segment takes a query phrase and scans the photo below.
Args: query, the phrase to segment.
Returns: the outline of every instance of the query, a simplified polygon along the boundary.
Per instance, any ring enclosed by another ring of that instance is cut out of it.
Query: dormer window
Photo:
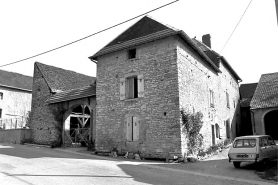
[[[132,50],[128,50],[128,59],[132,59],[136,58],[136,49],[130,49]]]

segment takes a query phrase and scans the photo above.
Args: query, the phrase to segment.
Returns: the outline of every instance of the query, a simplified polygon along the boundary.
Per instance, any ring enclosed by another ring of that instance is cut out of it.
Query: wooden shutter
[[[144,81],[142,73],[140,76],[139,74],[137,79],[138,81],[138,97],[144,97]]]
[[[127,128],[126,133],[126,140],[128,141],[132,141],[132,117],[128,117],[127,120],[126,125],[127,123],[126,128]]]
[[[139,141],[139,121],[138,117],[133,117],[133,141]]]
[[[220,138],[224,138],[225,134],[224,136],[225,131],[226,130],[222,128],[225,128],[225,120],[222,127],[221,125],[220,128],[219,132]]]
[[[120,100],[124,100],[125,98],[125,78],[120,78]]]

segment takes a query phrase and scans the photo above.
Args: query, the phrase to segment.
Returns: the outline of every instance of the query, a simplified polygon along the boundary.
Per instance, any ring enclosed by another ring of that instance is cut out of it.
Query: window
[[[233,99],[234,109],[236,106],[235,99],[234,101]]]
[[[143,75],[139,75],[136,73],[132,73],[134,74],[127,74],[125,78],[121,78],[120,81],[120,100],[129,99],[133,99],[137,98],[144,97],[144,82]]]
[[[215,126],[216,132],[216,138],[219,138],[220,140],[220,128],[218,124],[216,122]]]
[[[262,148],[264,146],[268,146],[269,144],[268,139],[265,137],[261,138],[260,139],[259,144]]]
[[[3,94],[4,93],[0,92],[0,100],[3,100]]]
[[[210,107],[214,107],[214,93],[211,89],[210,91],[209,104]]]
[[[137,76],[133,77],[130,77],[126,79],[126,98],[129,99],[138,98],[138,81]]]
[[[139,126],[140,122],[138,117],[132,116],[128,117],[127,116],[126,125],[126,140],[129,141],[139,141]]]
[[[225,123],[226,127],[226,138],[229,139],[230,137],[230,121],[228,118],[226,121],[226,125]]]
[[[227,108],[230,108],[229,97],[229,95],[227,91],[226,92],[226,96]]]
[[[275,141],[269,136],[268,135],[269,144],[272,145],[276,145]]]
[[[256,139],[239,139],[235,141],[233,147],[236,148],[252,148],[256,146]]]
[[[2,118],[2,109],[0,109],[0,118]]]
[[[132,50],[128,50],[128,59],[132,59],[136,58],[136,49],[130,49]]]

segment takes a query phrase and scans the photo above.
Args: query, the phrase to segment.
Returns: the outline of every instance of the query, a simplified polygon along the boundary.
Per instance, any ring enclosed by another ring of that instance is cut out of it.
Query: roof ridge
[[[180,29],[178,29],[170,25],[158,20],[155,18],[149,15],[144,16],[147,17],[148,17],[153,20],[154,20],[159,23],[169,28],[169,29],[173,29],[175,31],[180,31]]]

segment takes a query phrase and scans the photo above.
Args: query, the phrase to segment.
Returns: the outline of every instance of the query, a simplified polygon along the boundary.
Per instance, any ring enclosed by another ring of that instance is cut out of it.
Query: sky
[[[175,0],[100,0],[29,0],[0,0],[0,65],[18,61],[63,45],[87,36],[171,2]],[[221,53],[245,83],[251,83],[258,82],[262,74],[278,72],[278,31],[275,0],[252,0],[250,6],[224,49]],[[180,0],[172,4],[148,14],[150,16],[161,22],[182,30],[191,38],[196,37],[200,42],[203,34],[210,34],[212,49],[219,54],[244,12],[250,0]],[[33,76],[34,62],[38,62],[91,76],[96,76],[96,64],[87,58],[90,57],[142,17],[141,17],[71,45],[37,57],[18,63],[0,68],[2,70]]]

